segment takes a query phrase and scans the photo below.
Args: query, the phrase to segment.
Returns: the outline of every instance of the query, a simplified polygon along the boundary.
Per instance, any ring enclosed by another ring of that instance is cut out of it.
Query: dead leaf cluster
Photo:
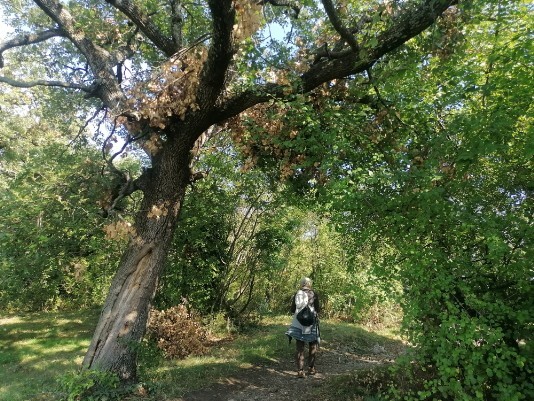
[[[199,317],[194,312],[189,310],[185,304],[181,304],[162,311],[152,309],[147,331],[148,337],[156,342],[158,348],[163,351],[166,358],[171,359],[182,359],[190,355],[200,355],[206,352],[208,344],[208,338],[207,331],[202,325]]]

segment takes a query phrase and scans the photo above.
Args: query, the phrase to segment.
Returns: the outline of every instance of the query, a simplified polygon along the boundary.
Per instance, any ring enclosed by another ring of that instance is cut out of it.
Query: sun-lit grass
[[[99,312],[92,310],[73,313],[40,313],[0,317],[0,401],[39,401],[60,399],[57,379],[78,369],[88,346]],[[259,325],[250,327],[240,334],[233,333],[222,339],[203,356],[191,356],[183,360],[164,360],[146,344],[140,353],[140,377],[147,387],[152,388],[151,396],[142,399],[152,401],[164,394],[166,399],[176,399],[188,392],[203,388],[236,374],[241,369],[281,362],[288,354],[288,342],[284,333],[289,322],[289,316],[264,317]],[[321,326],[326,345],[330,339],[335,339],[336,343],[350,344],[356,352],[366,353],[379,341],[392,347],[400,343],[390,332],[386,335],[378,335],[359,326],[338,321],[329,321]],[[334,393],[341,387],[341,382],[325,388],[327,392]],[[354,377],[338,378],[350,385],[358,381]],[[336,399],[322,393],[324,399]]]
[[[179,397],[187,392],[202,388],[234,374],[239,370],[263,363],[275,362],[287,355],[287,340],[283,334],[288,322],[287,316],[264,319],[259,327],[247,329],[244,333],[238,335],[234,334],[229,338],[225,339],[210,349],[208,355],[198,356],[191,356],[184,360],[168,361],[161,361],[159,365],[147,370],[146,380],[153,383],[159,392],[170,398]]]
[[[98,311],[84,311],[77,313],[37,313],[7,316],[0,317],[0,401],[56,400],[58,393],[57,378],[61,375],[79,368],[85,351],[89,344],[91,334],[95,326]]]
[[[325,338],[335,339],[336,343],[351,344],[353,352],[365,354],[371,352],[378,342],[392,350],[395,348],[404,348],[399,332],[398,328],[394,327],[369,329],[356,324],[333,320],[329,320],[328,324],[322,325],[321,332]]]

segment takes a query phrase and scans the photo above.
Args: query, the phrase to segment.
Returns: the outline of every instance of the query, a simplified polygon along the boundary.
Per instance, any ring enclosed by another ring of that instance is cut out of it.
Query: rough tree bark
[[[112,284],[91,343],[83,362],[83,367],[117,372],[123,381],[135,381],[137,359],[135,346],[144,335],[150,307],[172,238],[185,192],[190,180],[189,158],[190,144],[179,140],[172,140],[157,159],[154,163],[142,185],[144,196],[140,209],[136,216],[134,226],[136,230],[135,238],[130,242],[123,256]],[[155,204],[162,213],[156,218],[148,217],[148,213]]]
[[[144,335],[150,307],[172,238],[186,189],[191,181],[190,161],[196,140],[210,127],[238,114],[255,105],[272,99],[293,96],[295,90],[303,94],[333,79],[342,78],[365,71],[382,56],[392,51],[430,26],[456,0],[426,0],[407,2],[408,6],[399,10],[387,29],[377,34],[375,45],[357,42],[354,35],[359,27],[344,26],[331,0],[322,0],[328,19],[339,35],[338,42],[328,44],[329,51],[316,50],[316,59],[301,76],[289,84],[265,83],[228,97],[224,93],[228,83],[228,71],[235,53],[233,34],[237,4],[231,0],[208,0],[212,23],[212,29],[207,59],[200,73],[196,99],[199,109],[189,111],[183,120],[174,115],[164,129],[155,131],[146,120],[140,119],[127,108],[126,95],[117,78],[114,68],[133,55],[134,51],[128,43],[111,52],[89,38],[87,28],[76,22],[67,5],[59,0],[34,0],[35,4],[52,19],[52,27],[44,31],[0,43],[0,69],[5,64],[1,54],[7,50],[47,40],[52,37],[65,37],[86,60],[95,82],[88,86],[73,82],[42,81],[22,82],[10,77],[0,77],[0,83],[23,87],[42,85],[65,87],[86,92],[90,96],[100,98],[104,106],[115,116],[126,116],[147,132],[154,132],[166,138],[159,151],[152,155],[152,166],[134,183],[129,183],[124,195],[140,189],[144,197],[134,222],[135,234],[122,257],[90,346],[83,362],[85,368],[116,372],[124,382],[136,380],[136,344],[140,342]],[[181,1],[172,0],[173,12],[170,30],[172,37],[168,37],[130,0],[106,0],[108,4],[123,13],[163,56],[170,57],[179,51],[182,43],[181,30],[184,16],[180,14]],[[297,16],[300,9],[297,1],[255,1],[251,2],[292,8]],[[155,217],[149,214],[154,206],[164,212]],[[358,21],[371,21],[370,16],[362,16]]]

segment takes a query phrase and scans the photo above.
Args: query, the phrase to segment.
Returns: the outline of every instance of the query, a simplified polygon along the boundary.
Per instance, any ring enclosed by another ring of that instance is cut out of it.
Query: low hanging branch
[[[60,29],[52,29],[44,31],[38,33],[30,34],[25,35],[0,43],[0,68],[3,68],[4,66],[3,52],[6,50],[27,45],[39,43],[54,37],[60,37],[65,36],[65,32]]]
[[[0,81],[14,87],[25,88],[29,88],[37,86],[43,86],[58,87],[70,89],[80,90],[90,95],[95,94],[95,87],[88,86],[72,83],[57,81],[38,80],[34,81],[20,81],[9,78],[8,77],[0,76]]]

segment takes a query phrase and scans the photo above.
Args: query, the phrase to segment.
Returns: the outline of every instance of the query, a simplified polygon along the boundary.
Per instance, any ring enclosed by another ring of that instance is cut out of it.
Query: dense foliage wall
[[[120,243],[110,240],[105,227],[111,222],[102,218],[102,205],[111,192],[113,180],[109,173],[103,174],[103,159],[98,145],[82,130],[84,111],[75,101],[65,102],[65,93],[56,93],[45,89],[33,92],[13,89],[1,93],[0,100],[0,215],[0,306],[3,310],[37,310],[87,307],[101,305],[108,289],[111,278],[115,272]],[[139,162],[124,159],[121,166],[134,172],[138,169]],[[24,104],[35,105],[31,115]]]
[[[512,2],[490,2],[471,13],[450,13],[435,30],[412,42],[396,55],[396,64],[379,63],[374,70],[375,89],[383,104],[371,122],[373,158],[366,160],[358,158],[358,168],[347,172],[350,180],[338,181],[331,187],[339,229],[355,238],[355,247],[380,243],[392,247],[391,257],[382,261],[382,274],[396,277],[403,285],[404,331],[416,350],[410,357],[432,374],[422,391],[411,396],[422,400],[437,396],[458,400],[520,400],[533,398],[534,390],[530,377],[533,371],[532,358],[532,261],[533,167],[531,85],[529,66],[528,22],[520,4]]]
[[[0,245],[1,251],[0,266],[2,279],[0,285],[0,304],[4,310],[16,309],[33,310],[97,305],[101,303],[115,266],[111,258],[116,255],[117,249],[114,244],[106,240],[98,204],[101,196],[92,186],[91,178],[98,174],[99,164],[96,152],[78,149],[75,153],[63,143],[57,142],[38,147],[27,145],[28,157],[13,156],[22,165],[15,171],[3,162],[2,167],[13,175],[2,182],[4,187],[0,195]]]
[[[314,199],[302,199],[291,186],[276,179],[276,172],[269,168],[248,170],[244,168],[245,162],[227,139],[217,144],[227,150],[218,152],[216,157],[209,154],[201,158],[200,164],[209,173],[205,178],[193,184],[183,210],[166,271],[156,298],[157,308],[166,308],[187,301],[190,306],[205,314],[220,312],[231,318],[239,319],[251,314],[276,313],[288,313],[292,297],[302,276],[310,276],[315,282],[315,288],[321,293],[325,316],[335,316],[358,320],[364,318],[369,305],[379,301],[369,294],[376,292],[375,286],[366,281],[370,262],[361,257],[357,269],[354,255],[349,255],[344,246],[342,239],[335,231],[327,219],[322,219],[312,210],[318,207]]]
[[[231,317],[237,317],[245,312],[257,311],[265,307],[268,287],[277,284],[279,271],[285,267],[288,252],[294,241],[294,229],[300,222],[291,216],[291,207],[284,198],[280,186],[266,175],[258,171],[242,172],[239,159],[232,148],[228,147],[229,155],[222,152],[216,158],[207,156],[202,162],[209,173],[207,177],[195,183],[190,189],[175,237],[165,277],[160,288],[157,303],[162,306],[175,304],[185,297],[195,307],[204,313],[222,312]]]

